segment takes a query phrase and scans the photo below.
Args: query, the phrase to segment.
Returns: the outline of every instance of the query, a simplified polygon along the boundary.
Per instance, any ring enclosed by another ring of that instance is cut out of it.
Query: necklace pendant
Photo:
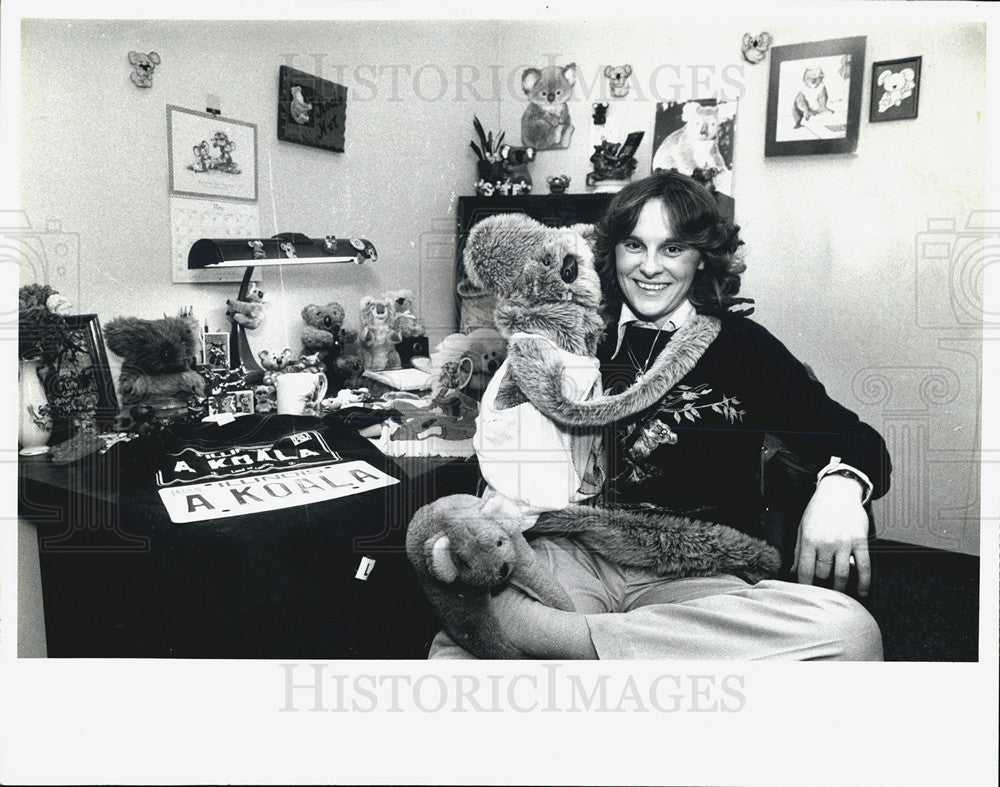
[[[635,382],[637,383],[641,380],[645,373],[645,370],[638,370],[635,376]]]

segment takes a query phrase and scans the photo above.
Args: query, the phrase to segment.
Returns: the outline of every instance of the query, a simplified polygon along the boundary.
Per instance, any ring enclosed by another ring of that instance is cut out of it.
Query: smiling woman
[[[671,169],[631,184],[613,197],[596,228],[595,257],[606,300],[607,337],[597,352],[605,390],[615,394],[641,381],[647,388],[666,364],[676,371],[650,408],[611,427],[606,436],[608,482],[602,502],[657,508],[732,527],[762,539],[764,503],[758,476],[765,434],[776,436],[818,475],[817,486],[799,525],[790,581],[766,580],[752,585],[729,574],[696,578],[663,578],[636,568],[625,571],[571,538],[542,536],[531,542],[537,557],[550,568],[574,602],[577,612],[550,609],[511,588],[496,596],[493,608],[504,636],[528,657],[555,658],[819,659],[881,660],[881,635],[873,618],[860,603],[845,594],[852,559],[858,567],[858,594],[867,595],[871,574],[868,552],[869,521],[864,504],[887,491],[890,465],[884,442],[876,432],[835,401],[778,339],[737,309],[750,299],[737,297],[745,264],[738,258],[739,230],[718,208],[712,195],[694,180]],[[459,649],[440,635],[430,655],[457,658]],[[832,580],[832,587],[814,587],[813,580]]]

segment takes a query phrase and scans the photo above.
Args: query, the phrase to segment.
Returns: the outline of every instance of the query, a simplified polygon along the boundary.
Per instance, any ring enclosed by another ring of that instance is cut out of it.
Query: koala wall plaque
[[[576,63],[571,63],[565,67],[549,66],[541,69],[529,68],[522,73],[522,87],[530,103],[522,116],[522,145],[537,150],[564,149],[569,147],[574,129],[567,104],[576,81]]]

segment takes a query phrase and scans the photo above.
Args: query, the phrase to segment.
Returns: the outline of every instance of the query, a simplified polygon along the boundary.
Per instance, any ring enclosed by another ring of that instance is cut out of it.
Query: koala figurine
[[[606,66],[604,74],[609,81],[611,96],[615,98],[623,98],[628,95],[630,87],[628,80],[633,70],[630,64],[625,64],[620,66]]]
[[[152,78],[155,67],[161,63],[160,57],[157,52],[152,52],[145,54],[134,51],[128,53],[128,61],[133,67],[133,71],[130,75],[130,79],[137,87],[144,88],[150,88],[152,85]]]
[[[535,150],[530,147],[515,147],[508,145],[501,145],[499,152],[506,180],[521,187],[515,193],[528,193],[532,185],[532,180],[527,166],[535,159]]]
[[[530,103],[522,117],[522,144],[535,150],[564,149],[569,147],[574,129],[567,104],[577,79],[575,62],[563,67],[549,66],[541,69],[529,68],[522,73],[522,87]]]
[[[396,326],[396,314],[393,302],[385,297],[380,298],[364,297],[361,301],[360,326],[359,339],[361,346],[360,352],[362,361],[367,370],[376,371],[399,369],[402,361],[394,345],[401,343],[402,338]]]
[[[744,34],[741,46],[741,53],[743,58],[749,63],[754,65],[760,63],[765,57],[767,52],[771,45],[772,39],[771,35],[767,32],[763,32],[756,36],[753,36],[749,33]]]

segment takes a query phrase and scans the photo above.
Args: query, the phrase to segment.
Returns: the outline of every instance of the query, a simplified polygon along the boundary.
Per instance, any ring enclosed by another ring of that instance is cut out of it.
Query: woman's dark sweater
[[[824,388],[778,339],[756,322],[744,317],[723,318],[720,332],[691,371],[655,406],[628,424],[614,427],[609,438],[608,475],[613,479],[611,499],[624,503],[651,503],[756,533],[762,507],[759,478],[764,434],[771,433],[817,471],[834,456],[865,473],[874,485],[873,499],[887,492],[891,465],[884,442],[877,432],[828,396]],[[618,338],[613,328],[598,352],[606,390],[620,391],[634,381],[637,367],[645,366],[656,331],[628,328],[621,350],[611,359]],[[659,335],[653,357],[666,345],[667,334]]]

